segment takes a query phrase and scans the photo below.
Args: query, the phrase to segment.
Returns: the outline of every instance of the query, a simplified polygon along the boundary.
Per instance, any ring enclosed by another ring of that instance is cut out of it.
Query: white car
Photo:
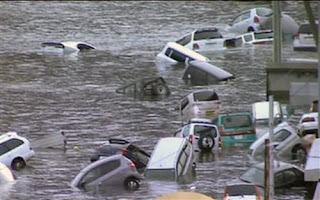
[[[177,40],[176,43],[177,43],[197,52],[203,52],[217,50],[224,50],[228,48],[229,47],[234,47],[239,46],[240,42],[238,44],[236,38],[227,38],[229,39],[223,38],[223,37],[217,28],[213,27],[209,27],[207,28],[201,28],[197,29]]]
[[[273,142],[274,154],[276,158],[290,160],[288,159],[296,160],[300,160],[300,161],[304,160],[306,156],[306,152],[302,145],[302,141],[301,137],[297,134],[295,129],[286,122],[283,122],[277,126],[274,130]],[[249,149],[249,156],[256,160],[263,160],[264,156],[265,148],[265,139],[269,138],[269,131],[252,143]]]
[[[297,127],[298,129],[298,134],[303,137],[304,136],[308,134],[317,134],[318,130],[318,112],[313,112],[309,113],[303,114],[299,121],[299,123]]]
[[[202,89],[204,90],[198,90],[190,93],[182,99],[179,103],[179,110],[180,120],[184,122],[187,122],[193,118],[207,118],[212,119],[216,118],[219,114],[222,106],[221,107],[221,102],[218,95],[217,94],[214,90]]]
[[[12,172],[7,166],[0,162],[0,186],[7,183],[12,182],[16,179],[15,178]]]
[[[293,49],[296,51],[316,51],[317,49],[314,39],[311,29],[310,24],[304,23],[299,26],[298,32],[295,36],[293,42]],[[317,24],[316,25],[317,27]]]
[[[173,42],[169,42],[163,49],[160,53],[156,54],[158,55],[156,56],[159,61],[163,61],[171,63],[171,64],[186,63],[190,61],[196,60],[201,61],[208,62],[209,60],[208,58],[200,54],[181,45],[177,43]]]
[[[239,183],[237,184],[229,184],[225,186],[225,190],[223,200],[260,200],[262,197],[261,190],[258,186],[254,184],[244,183]]]
[[[259,7],[260,8],[255,8],[248,10],[245,11],[237,15],[232,21],[228,30],[231,32],[242,34],[248,32],[256,31],[261,30],[261,24],[262,24],[271,16],[273,12],[271,9],[267,8]]]
[[[14,170],[18,170],[24,168],[26,165],[26,161],[31,158],[35,154],[33,150],[29,141],[25,138],[21,136],[20,136],[15,132],[9,132],[4,134],[0,135],[0,162],[13,169]]]
[[[259,44],[269,44],[273,42],[273,31],[271,30],[260,30],[262,31],[251,32],[247,33],[237,36],[242,42],[242,44],[248,44],[252,45]]]
[[[64,53],[75,52],[87,50],[95,49],[96,47],[86,42],[71,41],[67,41],[65,42],[46,42],[42,43],[42,47],[46,48],[47,49],[58,49],[63,50]]]
[[[175,137],[181,137],[186,138],[192,143],[195,150],[196,151],[209,152],[213,150],[218,150],[220,149],[222,144],[220,134],[218,129],[217,126],[212,123],[210,119],[195,118],[190,120],[189,124],[187,124],[177,130],[174,134]]]

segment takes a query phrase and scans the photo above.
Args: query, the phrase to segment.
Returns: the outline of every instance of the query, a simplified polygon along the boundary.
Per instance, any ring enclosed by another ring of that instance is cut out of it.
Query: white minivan
[[[148,180],[157,180],[174,181],[178,181],[179,178],[183,178],[183,176],[192,174],[195,167],[195,161],[194,150],[192,144],[185,138],[169,137],[159,139],[152,153],[149,161],[145,171],[145,178]]]

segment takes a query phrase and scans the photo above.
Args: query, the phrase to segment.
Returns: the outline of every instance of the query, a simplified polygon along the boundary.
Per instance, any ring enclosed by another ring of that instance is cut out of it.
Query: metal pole
[[[270,169],[269,171],[270,163],[270,159],[269,161],[270,155],[270,139],[265,139],[265,153],[264,158],[265,163],[264,178],[264,184],[265,188],[264,199],[267,200],[273,200],[270,197],[270,177]]]
[[[274,192],[274,177],[273,168],[274,164],[273,155],[273,141],[274,131],[273,133],[274,125],[274,106],[273,95],[270,95],[269,98],[269,141],[270,139],[269,146],[269,188],[269,196],[270,200],[273,200]]]
[[[281,62],[281,49],[282,37],[281,20],[281,9],[280,5],[281,1],[272,1],[274,13],[273,16],[272,24],[273,30],[273,61],[274,63],[278,63]]]
[[[312,33],[314,37],[313,36],[316,45],[318,45],[318,42],[319,40],[317,36],[318,36],[317,29],[315,23],[315,19],[311,8],[310,3],[309,1],[303,1],[304,3],[305,8],[307,13],[307,15],[311,29]]]
[[[320,119],[320,113],[319,115],[320,111],[320,41],[319,43],[320,39],[320,2],[318,2],[318,47],[317,45],[318,51],[318,102],[317,106],[318,114],[318,120]],[[318,138],[320,138],[320,125],[319,120],[318,123]]]

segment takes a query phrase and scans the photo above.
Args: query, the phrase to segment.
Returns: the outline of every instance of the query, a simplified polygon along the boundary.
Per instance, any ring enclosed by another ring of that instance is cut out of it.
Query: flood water
[[[176,184],[154,185],[144,182],[139,190],[130,192],[117,187],[107,189],[96,194],[82,192],[71,188],[70,183],[77,173],[89,163],[89,158],[96,146],[108,138],[113,137],[126,139],[151,151],[159,138],[171,136],[180,125],[178,113],[175,109],[179,100],[185,95],[196,89],[209,88],[216,90],[222,102],[223,112],[250,110],[251,103],[266,100],[266,64],[272,61],[272,45],[238,48],[207,54],[213,64],[226,70],[235,75],[236,79],[224,84],[196,86],[185,83],[182,79],[183,66],[169,66],[156,62],[155,56],[167,43],[199,27],[215,26],[223,28],[240,11],[260,5],[270,7],[270,3],[252,2],[215,1],[193,2],[174,1],[148,2],[123,1],[71,2],[45,2],[29,1],[25,2],[0,2],[1,13],[0,28],[1,47],[0,54],[0,132],[14,130],[33,141],[50,134],[58,134],[63,130],[68,138],[67,150],[35,149],[36,154],[28,163],[27,168],[16,173],[19,178],[16,182],[0,194],[0,200],[51,199],[57,200],[122,199],[153,199],[160,194],[180,189],[197,191],[222,200],[224,185],[235,179],[253,163],[246,156],[248,146],[235,146],[225,147],[218,153],[200,156],[196,171],[196,180],[190,184]],[[140,78],[162,76],[166,80],[171,92],[170,97],[159,99],[141,98],[115,93],[117,88]],[[97,50],[69,55],[44,52],[41,48],[41,43],[48,41],[86,41],[96,46]],[[283,9],[298,22],[307,19],[302,3],[290,1],[283,3]],[[283,58],[317,58],[316,53],[293,52],[291,43],[285,43],[283,47]],[[276,199],[306,199],[304,190],[285,190],[277,191]]]

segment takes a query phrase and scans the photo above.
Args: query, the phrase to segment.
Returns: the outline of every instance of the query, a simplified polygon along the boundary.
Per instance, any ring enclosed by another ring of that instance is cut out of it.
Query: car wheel
[[[17,171],[25,167],[26,165],[25,161],[21,158],[15,158],[12,163],[11,166],[12,169]]]
[[[127,178],[124,182],[124,184],[125,188],[131,190],[135,190],[139,188],[140,186],[139,179],[132,177]]]
[[[298,160],[302,163],[305,163],[307,154],[306,150],[303,147],[299,146],[295,146],[297,147],[293,148],[292,153],[292,160]]]
[[[249,27],[247,31],[248,32],[254,32],[254,31],[253,27]]]
[[[214,147],[215,143],[214,145],[215,142],[214,139],[211,135],[207,134],[202,135],[199,139],[198,142],[198,144],[199,148],[203,151],[212,151],[210,150]]]
[[[159,84],[157,84],[153,86],[153,94],[158,95],[165,95],[169,94],[169,88],[165,85],[161,83]]]

